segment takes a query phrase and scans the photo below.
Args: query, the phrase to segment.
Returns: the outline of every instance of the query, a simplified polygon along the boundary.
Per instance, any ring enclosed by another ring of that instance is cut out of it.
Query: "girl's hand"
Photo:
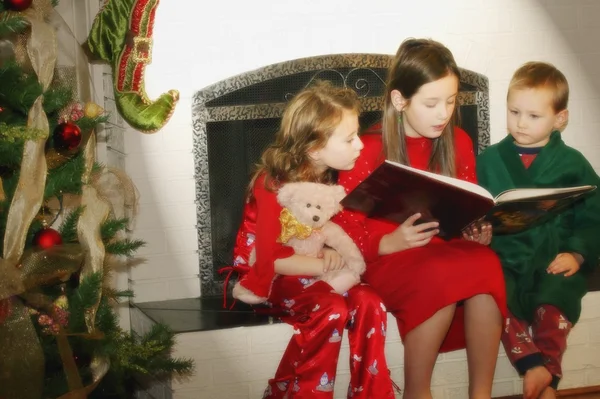
[[[564,277],[568,277],[576,273],[580,268],[580,264],[583,263],[583,259],[580,255],[576,254],[568,253],[559,253],[556,257],[551,263],[546,270],[551,274],[557,274],[564,273]]]
[[[439,222],[431,222],[413,225],[421,216],[420,212],[411,216],[401,225],[392,232],[383,237],[380,246],[380,254],[388,254],[404,250],[423,246],[430,242],[433,237],[439,233]]]
[[[492,228],[490,222],[476,222],[467,227],[463,232],[463,237],[465,240],[477,242],[484,245],[488,245],[491,243],[492,235]]]
[[[345,262],[341,256],[336,250],[329,248],[323,248],[318,257],[323,259],[323,271],[324,273],[328,271],[338,270],[343,268],[346,266]]]

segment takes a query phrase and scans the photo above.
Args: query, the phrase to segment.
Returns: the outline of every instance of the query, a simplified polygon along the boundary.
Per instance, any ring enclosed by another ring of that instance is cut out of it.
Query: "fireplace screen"
[[[234,240],[240,220],[248,182],[254,165],[267,145],[272,141],[285,105],[296,93],[317,80],[327,80],[338,86],[344,86],[354,89],[362,100],[362,113],[360,119],[361,128],[366,128],[380,119],[386,73],[392,59],[390,55],[358,54],[305,58],[269,66],[225,80],[195,93],[193,103],[194,148],[199,262],[202,296],[222,295],[223,289],[223,277],[216,271],[222,267],[231,265]],[[476,153],[489,145],[489,116],[488,81],[486,77],[471,71],[462,69],[459,102],[460,125],[472,137]]]

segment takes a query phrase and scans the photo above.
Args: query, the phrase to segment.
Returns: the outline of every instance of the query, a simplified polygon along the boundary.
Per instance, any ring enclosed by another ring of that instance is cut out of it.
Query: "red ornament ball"
[[[17,11],[22,11],[28,9],[31,5],[33,0],[4,0],[3,3],[6,8],[10,10]]]
[[[42,249],[48,249],[54,246],[62,244],[62,238],[59,232],[49,227],[45,227],[36,233],[33,239],[33,243],[37,246]]]
[[[54,147],[60,151],[71,151],[77,149],[81,142],[82,136],[80,128],[76,125],[72,123],[66,122],[60,124],[54,129],[53,136]]]

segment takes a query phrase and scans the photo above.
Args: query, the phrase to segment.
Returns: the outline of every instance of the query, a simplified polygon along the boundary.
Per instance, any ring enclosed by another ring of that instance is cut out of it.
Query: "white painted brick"
[[[338,371],[335,382],[334,391],[334,398],[347,399],[348,388],[350,383],[350,376],[349,372],[343,372]]]
[[[168,250],[172,253],[181,252],[186,252],[194,250],[198,248],[197,231],[195,227],[188,227],[190,228],[172,229],[167,230],[167,246]]]
[[[260,381],[254,381],[250,383],[250,394],[249,398],[262,398],[267,385],[267,380],[264,380]]]
[[[147,203],[139,205],[139,213],[136,222],[136,228],[141,229],[171,228],[186,227],[196,227],[196,204],[192,203],[168,204]]]
[[[142,153],[158,153],[157,156],[164,150],[163,142],[164,134],[162,130],[160,130],[154,133],[147,133],[127,134],[125,137],[125,147],[127,154]]]
[[[249,399],[249,384],[244,383],[238,384],[227,383],[229,384],[216,385],[205,389],[185,390],[179,390],[174,392],[173,397],[175,399],[225,399],[223,398],[232,399]]]
[[[468,383],[468,375],[466,362],[462,361],[452,361],[443,363],[438,362],[435,366],[432,381],[432,386],[438,386],[451,384]]]
[[[180,89],[181,99],[170,122],[157,135],[145,135],[128,129],[126,150],[133,153],[124,160],[127,171],[134,179],[142,195],[141,203],[155,204],[156,213],[138,226],[152,226],[155,218],[162,220],[156,229],[136,229],[135,237],[150,236],[149,247],[141,251],[149,257],[148,263],[132,273],[133,286],[145,298],[167,299],[183,286],[197,287],[197,269],[194,264],[196,246],[195,215],[191,207],[179,217],[168,212],[173,204],[193,204],[195,197],[195,188],[192,151],[191,96],[195,91],[224,78],[276,62],[319,54],[349,52],[393,53],[402,39],[409,36],[428,36],[447,44],[461,65],[484,73],[490,78],[492,142],[498,142],[506,133],[505,97],[508,80],[518,66],[534,58],[555,63],[568,76],[571,88],[571,123],[565,135],[567,141],[580,149],[600,171],[600,146],[597,141],[600,79],[597,74],[600,7],[597,0],[519,0],[433,0],[428,3],[410,3],[411,18],[406,18],[407,5],[393,0],[375,0],[371,9],[360,8],[359,12],[340,0],[309,3],[300,9],[294,0],[282,0],[274,10],[265,13],[267,1],[257,3],[237,2],[235,7],[219,1],[202,6],[202,14],[209,16],[204,24],[197,25],[195,12],[182,13],[175,3],[165,2],[157,9],[152,63],[146,70],[146,88],[151,99],[171,88]],[[254,362],[245,363],[237,358],[252,358],[261,354],[270,373],[246,382],[232,380],[230,385],[195,388],[177,385],[175,396],[179,398],[259,398],[267,378],[271,377],[287,340],[276,334],[290,334],[289,325],[266,326],[264,343],[252,338],[262,334],[248,331],[223,343],[224,348],[234,347],[224,359],[230,359],[239,373],[238,365],[253,368]],[[592,293],[584,298],[582,318],[569,339],[570,349],[564,360],[571,371],[565,371],[565,378],[580,382],[582,372],[588,385],[599,384],[596,365],[600,309],[600,293]],[[466,385],[466,360],[463,351],[443,355],[436,369],[436,384],[433,397],[448,399],[446,389]],[[390,315],[386,350],[394,378],[402,387],[403,351],[394,321]],[[521,382],[512,372],[504,355],[500,354],[494,393],[500,395],[515,393],[521,389]],[[211,41],[200,42],[192,51],[183,51],[178,38],[193,31],[194,37],[211,37]],[[364,26],[366,20],[372,31],[378,32],[377,41],[355,26]],[[335,397],[345,397],[340,390],[345,375],[339,375]],[[107,80],[106,96],[112,97],[112,87]],[[585,326],[588,330],[591,344],[585,344]],[[175,267],[160,268],[162,262],[171,262]],[[208,344],[197,347],[197,352],[206,352]],[[269,349],[268,336],[276,343]],[[122,123],[116,114],[112,123]],[[245,345],[241,348],[235,345],[236,340]],[[340,368],[348,359],[340,358]],[[213,363],[211,359],[200,361],[204,364]],[[226,49],[243,49],[241,53]],[[461,376],[453,375],[459,369]]]
[[[513,395],[515,394],[514,386],[514,382],[511,380],[512,381],[508,381],[494,382],[494,383],[492,387],[492,397],[501,397]]]
[[[552,23],[551,27],[560,30],[565,30],[574,29],[578,27],[578,8],[568,4],[563,4],[560,6],[555,6],[545,7],[544,10],[551,19]]]
[[[590,342],[590,327],[593,324],[587,321],[583,321],[576,324],[569,334],[567,342],[568,342],[568,346],[580,345],[584,345]]]
[[[190,253],[182,253],[148,256],[143,264],[131,269],[131,279],[136,280],[155,279],[172,278],[182,276],[191,276],[198,275],[199,271],[198,267],[199,261],[197,253],[194,252]]]
[[[245,356],[249,354],[248,339],[248,333],[247,328],[231,328],[233,329],[216,330],[212,331],[177,334],[175,348],[173,356],[178,357],[190,357],[199,363],[205,361],[210,364],[213,360],[222,359],[227,359]]]
[[[150,280],[148,281],[133,281],[131,284],[131,288],[134,293],[134,298],[137,303],[155,301],[163,300],[168,297],[168,286],[166,281],[162,280]]]
[[[195,181],[194,179],[184,178],[178,179],[170,179],[165,181],[165,190],[163,194],[160,198],[161,202],[166,203],[177,203],[186,202],[191,200],[194,201],[196,192]]]
[[[146,245],[140,248],[137,252],[136,257],[143,257],[148,255],[152,255],[163,254],[166,252],[166,235],[164,230],[145,230],[137,229],[133,231],[133,236],[137,239],[145,241]]]
[[[595,320],[588,323],[587,323],[589,327],[589,342],[592,344],[600,344],[600,320]]]
[[[519,376],[507,357],[500,357],[497,361],[495,373],[494,378],[495,380],[502,379],[512,379],[519,378]]]
[[[585,386],[591,386],[600,385],[600,371],[598,370],[586,370],[586,379]]]
[[[209,363],[201,362],[196,361],[194,377],[189,379],[180,381],[175,378],[172,382],[172,389],[176,391],[182,389],[205,389],[214,386],[212,368]],[[184,358],[188,359],[191,358],[190,354],[178,352],[176,356],[180,358]]]
[[[466,9],[461,11],[460,18],[450,18],[448,21],[448,33],[453,34],[459,34],[464,35],[474,33],[498,33],[509,32],[511,29],[511,23],[512,15],[508,10],[503,12],[496,10]]]
[[[114,167],[120,170],[125,170],[126,165],[125,156],[121,153],[108,148],[106,153],[107,157],[107,165]]]
[[[583,370],[579,371],[572,371],[564,374],[564,375],[560,382],[559,389],[566,389],[573,388],[582,387],[586,385],[586,372]]]
[[[600,319],[600,306],[597,304],[600,304],[600,290],[595,292],[590,292],[585,295],[582,300],[582,311],[580,320],[591,319]]]
[[[462,399],[467,398],[469,397],[468,390],[468,385],[461,385],[463,386],[447,388],[445,390],[445,399]]]
[[[279,328],[275,329],[271,326],[267,326],[270,328],[253,328],[249,330],[250,348],[250,353],[255,354],[278,352],[279,353],[283,353],[292,335],[292,327],[286,324],[282,324]]]
[[[565,376],[568,372],[590,368],[600,368],[600,346],[572,346],[568,347],[564,355],[562,364]]]
[[[184,276],[178,279],[168,280],[168,285],[169,299],[175,299],[196,298],[200,297],[200,278],[196,276],[192,277]]]
[[[174,151],[166,153],[136,153],[128,154],[127,161],[127,171],[130,176],[135,179],[139,177],[143,178],[156,177],[162,177],[167,178],[187,176],[189,177],[193,176],[194,172],[193,156],[191,151]]]
[[[255,354],[250,357],[249,356],[226,359],[218,359],[212,360],[213,373],[215,384],[225,384],[231,381],[249,382],[256,380],[266,380],[273,376],[281,358],[281,353],[273,354]]]
[[[165,185],[166,187],[165,180],[156,178],[152,179],[144,178],[135,179],[135,185],[138,192],[138,200],[139,204],[154,204],[160,202],[164,196],[166,192]]]
[[[582,110],[583,116],[582,114],[582,119],[585,124],[589,124],[600,123],[600,113],[596,110],[600,109],[600,99],[594,99],[587,102],[583,104]]]
[[[404,360],[404,350],[403,345],[399,342],[390,342],[386,341],[385,353],[389,368],[392,365],[399,365],[403,364]]]
[[[446,353],[443,354],[443,359],[446,360],[466,360],[466,350],[462,349],[463,350],[458,350]]]

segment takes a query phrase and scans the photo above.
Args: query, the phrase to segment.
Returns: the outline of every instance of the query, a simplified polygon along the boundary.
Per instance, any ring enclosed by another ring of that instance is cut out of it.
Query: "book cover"
[[[492,224],[495,234],[505,234],[518,232],[544,221],[568,207],[575,201],[596,187],[589,186],[561,189],[515,189],[500,194],[496,199],[485,189],[475,184],[458,179],[427,172],[389,161],[385,161],[377,169],[342,200],[342,206],[365,213],[368,217],[385,219],[400,223],[416,213],[421,213],[422,217],[417,223],[439,221],[440,236],[447,239],[460,236],[463,229],[478,221],[487,220]]]

